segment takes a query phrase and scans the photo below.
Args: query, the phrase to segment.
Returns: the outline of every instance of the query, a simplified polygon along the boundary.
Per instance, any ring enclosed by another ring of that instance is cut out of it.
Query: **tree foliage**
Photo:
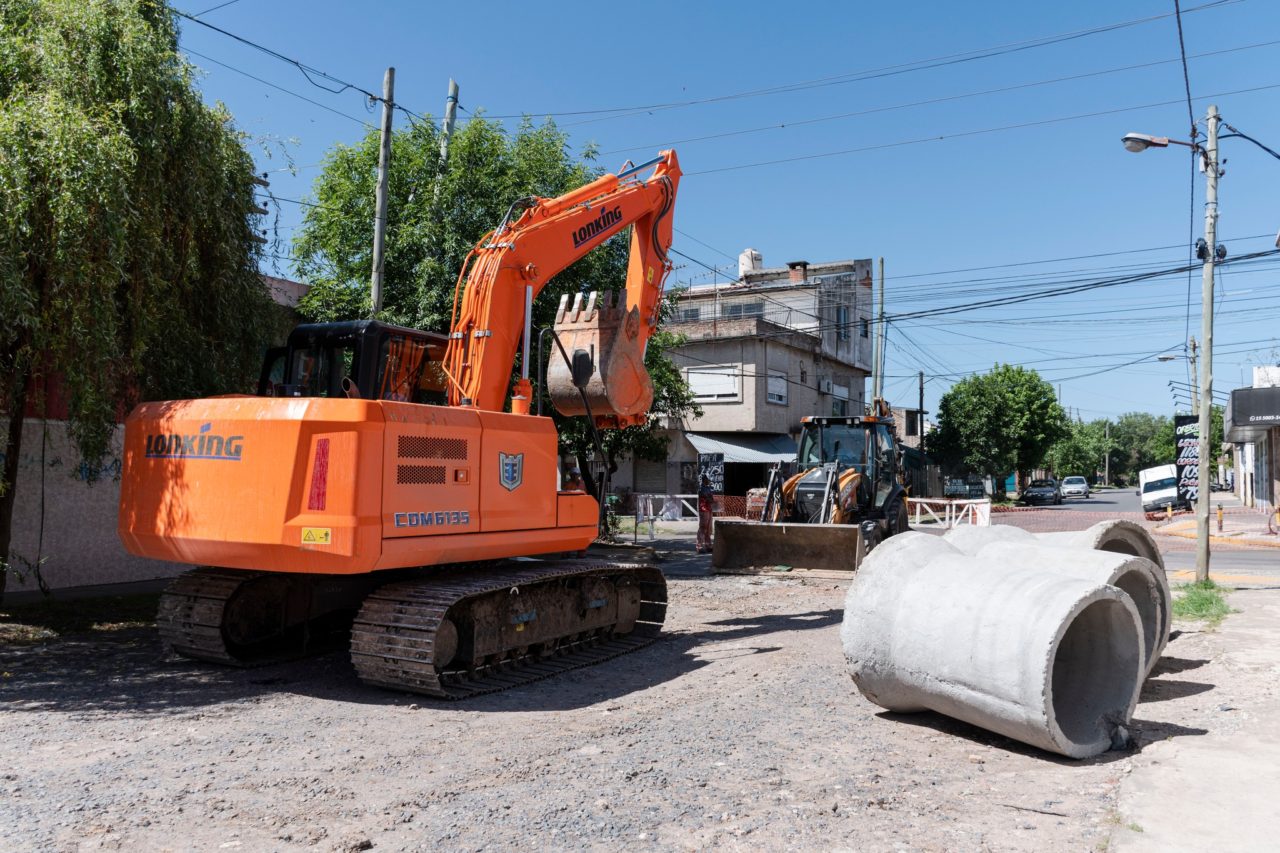
[[[69,405],[69,433],[87,460],[103,456],[120,412],[140,398],[165,398],[241,389],[256,372],[272,315],[269,297],[257,271],[259,251],[250,227],[256,223],[252,161],[224,109],[207,107],[192,84],[193,72],[176,50],[177,36],[170,8],[155,0],[8,0],[0,5],[0,377],[0,409],[8,414],[7,464],[0,488],[8,487],[7,506],[0,506],[0,560],[8,550],[13,485],[24,403],[36,379],[55,376]]]
[[[1046,464],[1057,477],[1078,475],[1093,479],[1103,463],[1112,442],[1107,436],[1107,420],[1099,419],[1087,423],[1079,421],[1069,422],[1066,434],[1052,446],[1046,455]]]
[[[538,126],[527,120],[512,134],[497,123],[475,118],[461,126],[451,138],[447,165],[441,167],[439,134],[431,123],[414,123],[393,132],[389,175],[382,319],[416,328],[448,332],[459,269],[475,244],[501,221],[513,202],[528,196],[555,197],[591,181],[602,172],[591,164],[593,153],[589,148],[581,161],[570,157],[568,136],[550,120]],[[375,129],[354,145],[336,145],[326,156],[293,248],[300,276],[312,285],[300,308],[311,320],[328,321],[368,316],[371,310],[369,287],[379,135]],[[649,425],[604,433],[606,464],[612,466],[623,453],[661,459],[666,446],[659,420],[688,415],[696,408],[684,379],[664,353],[678,340],[659,331],[649,342],[645,363],[655,384],[655,400]],[[551,326],[560,294],[619,289],[625,279],[630,233],[629,228],[557,275],[543,290],[533,309],[535,327]],[[559,419],[562,448],[585,459],[592,442],[584,421]]]
[[[1057,401],[1052,386],[1032,370],[1016,366],[997,365],[990,373],[966,378],[954,386],[940,399],[937,429],[928,437],[929,451],[948,467],[996,477],[1013,472],[1028,472],[1042,465],[1050,447],[1068,432],[1069,426],[1065,413]]]

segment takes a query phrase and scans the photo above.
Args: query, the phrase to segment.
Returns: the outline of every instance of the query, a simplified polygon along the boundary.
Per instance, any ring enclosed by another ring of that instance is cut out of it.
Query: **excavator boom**
[[[663,283],[671,266],[667,253],[672,240],[672,210],[681,173],[675,151],[666,151],[648,163],[605,176],[555,199],[531,198],[515,203],[502,223],[476,246],[464,265],[444,367],[451,379],[450,404],[500,412],[507,396],[511,368],[530,319],[530,305],[555,275],[630,225],[632,229],[625,293],[617,304],[600,302],[598,311],[576,312],[560,330],[572,333],[569,350],[582,349],[592,355],[599,374],[590,409],[606,422],[615,417],[623,425],[643,420],[653,395],[643,365],[644,346],[656,327]],[[572,408],[577,389],[552,396],[559,409]],[[516,396],[528,401],[528,385],[516,388]],[[649,166],[655,167],[647,178],[638,174]],[[554,357],[552,371],[563,370]]]

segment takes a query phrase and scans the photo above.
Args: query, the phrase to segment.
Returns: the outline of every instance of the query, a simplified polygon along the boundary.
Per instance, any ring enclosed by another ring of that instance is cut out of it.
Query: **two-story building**
[[[759,253],[749,249],[741,255],[738,282],[689,288],[680,294],[676,315],[666,327],[686,337],[685,344],[671,352],[672,360],[681,368],[704,414],[700,418],[670,425],[669,456],[662,463],[636,459],[632,485],[637,492],[674,494],[696,492],[698,453],[723,453],[725,464],[725,495],[738,495],[765,482],[769,465],[793,460],[802,417],[813,415],[862,414],[872,351],[871,323],[872,263],[864,259],[812,264],[800,260],[778,268],[763,268]]]

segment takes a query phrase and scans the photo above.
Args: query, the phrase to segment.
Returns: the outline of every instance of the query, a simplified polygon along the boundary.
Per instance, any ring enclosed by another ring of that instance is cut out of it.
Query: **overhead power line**
[[[425,121],[423,116],[398,103],[388,102],[380,95],[337,77],[322,70],[244,37],[202,20],[198,17],[178,10],[173,10],[173,14],[232,39],[282,62],[296,68],[310,84],[333,94],[341,94],[347,91],[354,91],[362,95],[373,103],[388,103],[392,108],[400,111],[413,118]],[[336,88],[317,82],[317,78],[332,83]]]
[[[1182,62],[1185,68],[1186,56],[1136,64],[959,94],[939,97],[812,118],[781,122],[661,142],[630,146],[601,152],[603,156],[637,150],[667,147],[781,129],[786,129],[875,114],[932,105],[1021,90]],[[1280,40],[1264,42],[1196,54],[1192,58],[1201,58],[1278,45]]]
[[[686,176],[706,175],[753,168],[834,157],[857,153],[996,133],[1149,109],[1181,103],[1180,99],[1171,100],[1038,120],[965,131],[950,133],[824,152],[754,162],[690,172],[685,172]],[[1280,88],[1280,83],[1276,83],[1200,96],[1196,100],[1211,99],[1270,90]]]
[[[182,50],[188,54],[205,60],[279,91],[311,104],[322,109],[373,129],[375,125],[303,95],[254,75],[232,65],[220,61],[185,46]]]
[[[692,99],[583,110],[527,111],[519,114],[493,115],[494,119],[515,119],[530,115],[569,117],[574,116],[604,116],[603,120],[672,109],[779,94],[894,76],[970,62],[1048,46],[1141,25],[1172,17],[1172,12],[987,47],[908,62],[713,96]],[[1233,4],[1241,0],[1216,0],[1184,10],[1189,13]]]

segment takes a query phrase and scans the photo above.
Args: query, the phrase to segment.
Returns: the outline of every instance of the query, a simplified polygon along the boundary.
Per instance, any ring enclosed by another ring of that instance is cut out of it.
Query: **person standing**
[[[712,526],[714,491],[708,476],[703,473],[697,497],[697,503],[699,522],[696,543],[696,553],[703,553],[710,552],[712,548]]]

